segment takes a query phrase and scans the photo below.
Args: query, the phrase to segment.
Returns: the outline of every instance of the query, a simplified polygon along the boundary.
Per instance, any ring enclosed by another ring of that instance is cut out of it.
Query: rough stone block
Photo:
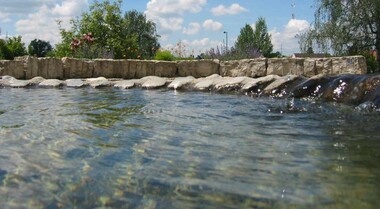
[[[181,61],[177,63],[178,72],[177,76],[184,77],[188,76],[192,76],[196,78],[202,77],[206,77],[215,74],[219,74],[219,60],[198,60],[194,61]]]
[[[71,79],[88,78],[95,77],[93,76],[94,66],[94,62],[89,60],[76,59],[72,58],[67,58],[67,57],[62,59],[62,60],[64,67],[64,78],[67,79]]]
[[[336,75],[343,74],[365,74],[367,71],[366,61],[364,57],[362,56],[351,56],[349,57],[336,57],[332,58],[332,74]]]
[[[316,64],[316,74],[332,74],[332,59],[330,58],[320,58],[315,60]]]
[[[40,76],[47,79],[62,79],[64,78],[63,71],[63,64],[61,59],[53,58],[38,58],[38,66],[37,70],[38,72],[37,76]]]
[[[315,76],[317,74],[316,67],[316,60],[312,58],[306,58],[304,61],[304,76],[309,77]]]
[[[224,61],[220,62],[220,74],[223,76],[237,77],[241,76],[254,77],[252,78],[266,76],[267,72],[266,67],[267,63],[267,59],[263,58],[259,58],[261,59],[246,59],[242,60]]]
[[[11,76],[17,79],[25,79],[25,77],[24,62],[22,61],[0,60],[0,76],[7,75]]]
[[[97,59],[95,60],[94,61],[94,70],[93,77],[97,77],[116,78],[122,78],[128,75],[129,67],[129,63],[125,60],[117,60],[101,59]]]
[[[270,58],[272,59],[268,59],[268,63],[267,74],[270,75],[272,74],[275,75],[283,76],[291,74],[292,75],[303,75],[304,73],[304,59],[300,58]]]
[[[128,60],[129,62],[129,69],[128,78],[131,79],[137,79],[142,78],[148,76],[154,76],[155,74],[155,61],[136,60]]]
[[[175,77],[177,72],[177,66],[175,62],[163,61],[157,61],[155,64],[155,69],[154,74],[155,76],[164,77]]]

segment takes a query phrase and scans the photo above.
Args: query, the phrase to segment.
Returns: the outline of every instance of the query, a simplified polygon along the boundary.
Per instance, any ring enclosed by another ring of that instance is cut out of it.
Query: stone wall
[[[13,61],[0,60],[0,76],[5,75],[9,75],[19,79],[29,79],[39,76],[49,79],[66,79],[83,78],[100,77],[113,78],[136,79],[148,76],[171,77],[179,77],[192,76],[196,78],[209,76],[215,74],[232,77],[246,76],[254,78],[269,75],[276,75],[280,76],[289,75],[302,75],[307,77],[311,77],[320,74],[328,75],[351,74],[366,74],[367,68],[365,58],[361,56],[322,58],[273,58],[269,59],[265,58],[229,61],[209,60],[204,60],[182,61],[176,62],[144,60],[117,60],[101,59],[89,60],[69,58],[58,59],[56,58],[38,58],[27,56],[17,58]]]

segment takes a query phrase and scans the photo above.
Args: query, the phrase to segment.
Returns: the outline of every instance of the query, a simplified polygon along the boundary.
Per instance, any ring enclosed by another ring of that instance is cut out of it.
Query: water
[[[0,89],[0,208],[306,208],[379,208],[380,186],[380,118],[378,113],[358,112],[352,107],[329,103],[287,99],[251,98],[246,96],[214,94],[199,92],[177,92],[162,90],[70,89]]]

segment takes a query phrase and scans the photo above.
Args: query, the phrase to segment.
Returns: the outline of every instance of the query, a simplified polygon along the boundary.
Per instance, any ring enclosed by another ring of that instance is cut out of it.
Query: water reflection
[[[92,208],[100,207],[117,208],[308,208],[374,208],[378,206],[380,167],[379,163],[380,133],[376,127],[379,122],[379,115],[357,112],[353,108],[330,103],[322,103],[290,99],[254,98],[231,95],[219,95],[196,92],[185,92],[100,89],[0,89],[2,99],[0,105],[0,128],[0,202],[3,208]]]

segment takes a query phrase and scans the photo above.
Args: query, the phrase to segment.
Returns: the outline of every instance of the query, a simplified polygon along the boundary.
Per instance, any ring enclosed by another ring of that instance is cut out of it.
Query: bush
[[[157,52],[154,59],[157,60],[170,61],[174,61],[174,59],[175,59],[173,54],[169,51],[167,50],[163,50],[165,51],[157,51]]]

